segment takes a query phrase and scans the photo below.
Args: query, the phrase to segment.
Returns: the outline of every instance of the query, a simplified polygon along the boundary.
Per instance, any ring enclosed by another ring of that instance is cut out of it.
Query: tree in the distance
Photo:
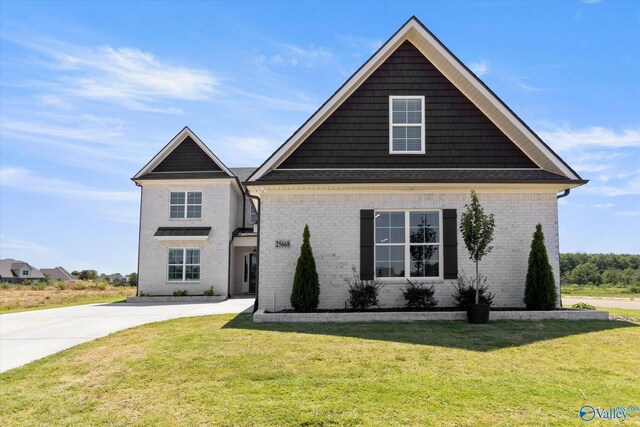
[[[303,241],[296,267],[292,292],[290,300],[293,308],[297,311],[310,311],[316,309],[319,303],[319,292],[320,294],[319,280],[310,242],[310,234],[308,225],[305,225],[303,236]]]
[[[541,224],[537,224],[536,229],[533,235],[529,257],[525,289],[525,303],[527,308],[537,310],[549,310],[554,309],[557,301],[555,282],[544,241],[544,236]]]
[[[129,277],[127,283],[132,286],[137,286],[138,282],[138,276],[136,272],[134,272],[129,275]]]

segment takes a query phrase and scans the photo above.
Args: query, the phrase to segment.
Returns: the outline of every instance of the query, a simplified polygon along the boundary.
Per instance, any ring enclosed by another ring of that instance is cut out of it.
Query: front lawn
[[[634,319],[634,321],[640,322],[640,310],[636,309],[623,309],[619,308],[601,307],[596,307],[597,310],[605,311],[609,312],[610,315],[623,317],[631,319]]]
[[[638,405],[640,386],[637,344],[640,340],[640,324],[621,322],[591,321],[495,322],[485,326],[459,323],[255,324],[244,314],[180,319],[141,326],[90,342],[0,375],[0,425],[369,425],[582,425],[577,412],[583,404],[603,406]],[[640,414],[631,414],[626,424],[640,423]]]
[[[10,285],[4,284],[0,285],[0,314],[40,309],[54,308],[75,305],[97,303],[108,303],[122,301],[129,296],[134,296],[137,288],[129,286],[113,286],[102,283],[96,283],[88,281],[75,280],[68,282],[57,282],[46,285],[38,283],[31,285]]]

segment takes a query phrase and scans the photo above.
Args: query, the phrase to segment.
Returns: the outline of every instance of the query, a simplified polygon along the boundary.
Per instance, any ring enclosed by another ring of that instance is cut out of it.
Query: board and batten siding
[[[154,168],[152,172],[181,172],[196,171],[200,172],[205,171],[223,171],[197,144],[189,135],[164,159]]]
[[[406,41],[278,167],[282,169],[327,168],[538,168],[535,164],[492,122],[441,73],[422,54],[411,42]],[[425,131],[426,153],[413,155],[389,155],[389,95],[420,95],[425,97]]]
[[[304,226],[308,223],[311,235],[310,240],[320,281],[320,309],[345,308],[349,292],[343,277],[350,277],[352,265],[359,268],[361,259],[361,211],[380,209],[456,209],[456,227],[458,231],[460,215],[469,199],[469,193],[363,194],[292,194],[269,192],[261,195],[260,290],[259,309],[280,310],[290,308],[290,298],[296,263],[299,256]],[[494,305],[498,307],[522,307],[529,251],[533,233],[538,222],[542,224],[546,244],[556,283],[559,283],[559,268],[557,206],[556,193],[480,193],[480,200],[487,213],[494,213],[496,224],[494,250],[480,262],[480,273],[488,276],[490,291],[495,294]],[[387,281],[379,297],[384,307],[399,307],[405,305],[402,293],[406,279]],[[461,236],[457,230],[457,269],[459,273],[475,274],[474,265],[469,258]],[[451,306],[454,279],[433,282],[439,306]],[[275,248],[275,240],[290,240],[290,248]],[[444,227],[447,223],[443,216]]]

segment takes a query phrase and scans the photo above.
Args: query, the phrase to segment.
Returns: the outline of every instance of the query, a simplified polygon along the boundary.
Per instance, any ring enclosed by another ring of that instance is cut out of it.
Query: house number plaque
[[[275,247],[278,248],[290,248],[291,244],[290,240],[276,240],[275,243]]]

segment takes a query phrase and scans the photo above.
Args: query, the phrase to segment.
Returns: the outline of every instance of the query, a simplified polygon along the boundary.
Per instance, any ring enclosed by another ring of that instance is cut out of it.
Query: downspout
[[[231,297],[230,291],[231,287],[231,261],[232,245],[233,239],[233,235],[229,242],[228,253],[228,263],[227,261],[228,267],[228,281],[227,298],[230,299]]]
[[[140,274],[140,265],[141,233],[142,211],[143,190],[143,186],[138,183],[139,182],[134,181],[136,186],[140,187],[141,191],[140,195],[139,224],[139,237],[138,248],[137,265],[137,269],[136,296],[138,297],[140,296],[139,292]]]
[[[562,299],[561,286],[561,282],[562,278],[560,274],[559,273],[559,277],[558,290],[560,308],[563,308]],[[562,194],[557,195],[557,200],[564,197],[568,196],[570,193],[570,189],[565,189]],[[559,237],[559,224],[558,222],[557,227],[558,227],[557,234]]]
[[[256,256],[256,293],[254,306],[253,313],[257,311],[259,304],[259,291],[260,287],[259,283],[260,265],[260,245],[261,223],[261,210],[260,208],[261,204],[261,200],[259,197],[251,195],[247,193],[247,197],[257,200],[257,220],[256,224],[258,225],[257,239]]]

